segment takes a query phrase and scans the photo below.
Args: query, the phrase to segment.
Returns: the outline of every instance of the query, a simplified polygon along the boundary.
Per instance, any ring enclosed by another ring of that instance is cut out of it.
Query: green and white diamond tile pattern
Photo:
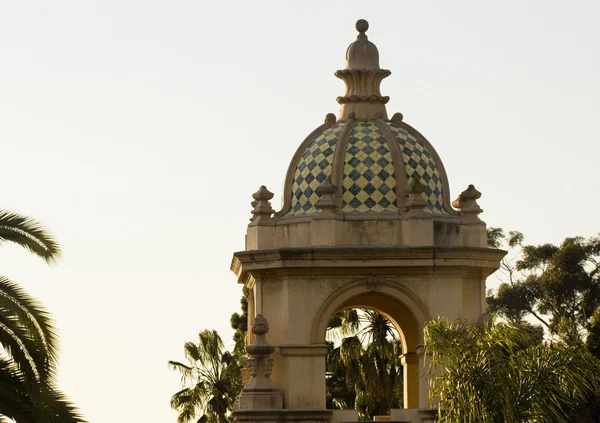
[[[422,194],[427,203],[428,208],[432,213],[443,214],[447,214],[444,208],[443,201],[443,187],[439,171],[429,151],[415,138],[399,126],[389,123],[388,125],[395,135],[400,147],[405,165],[407,184],[411,183],[418,178],[426,187],[426,191]]]
[[[297,216],[311,214],[318,212],[315,205],[319,198],[316,192],[316,188],[320,186],[327,178],[331,176],[333,158],[337,143],[338,138],[343,126],[342,124],[336,124],[326,130],[318,136],[308,145],[297,166],[292,186],[292,192],[291,209],[287,215]]]
[[[379,128],[372,122],[359,122],[354,128],[349,140],[345,154],[342,187],[342,211],[347,212],[393,212],[398,210],[396,202],[397,198],[395,174],[391,156],[385,136]]]

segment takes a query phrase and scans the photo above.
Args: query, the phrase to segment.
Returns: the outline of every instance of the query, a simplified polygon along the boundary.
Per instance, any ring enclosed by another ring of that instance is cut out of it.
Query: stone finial
[[[407,190],[406,199],[404,205],[408,218],[431,218],[431,215],[425,212],[425,208],[427,207],[427,203],[422,194],[426,191],[426,186],[418,180],[414,180],[408,185]]]
[[[320,198],[315,205],[319,212],[314,218],[318,220],[321,219],[330,219],[335,218],[337,210],[337,204],[335,195],[338,190],[336,186],[332,184],[329,176],[320,186],[316,188],[316,192],[320,197]]]
[[[234,414],[250,410],[283,409],[283,396],[281,391],[275,387],[270,378],[273,367],[273,359],[269,356],[275,351],[275,347],[267,342],[265,336],[269,329],[269,322],[260,314],[255,317],[251,327],[251,332],[255,335],[252,344],[246,346],[246,351],[248,355],[246,362],[247,369],[250,379],[243,388],[236,402],[236,410]]]
[[[331,113],[327,113],[324,120],[324,123],[332,123],[330,124],[336,123],[337,118],[335,114]]]
[[[478,215],[483,212],[477,201],[481,196],[481,193],[475,189],[474,185],[470,184],[467,189],[460,194],[457,199],[452,202],[452,206],[459,210],[465,224],[466,223],[484,223],[479,219]]]
[[[387,119],[385,104],[389,101],[389,97],[381,95],[380,88],[381,81],[392,73],[388,70],[381,69],[379,65],[379,54],[376,46],[371,42],[365,34],[369,27],[368,21],[361,19],[356,24],[356,28],[359,32],[356,41],[350,44],[346,52],[346,65],[344,69],[335,72],[335,76],[343,80],[346,86],[346,95],[336,98],[341,107],[339,121],[347,121],[353,112],[358,120]]]
[[[269,329],[269,325],[267,321],[263,316],[258,314],[251,326],[252,333],[255,335],[253,343],[244,347],[249,356],[247,360],[247,365],[251,378],[248,384],[244,388],[244,390],[263,389],[275,389],[270,377],[272,370],[273,360],[269,357],[275,350],[276,347],[268,343],[265,336]]]
[[[398,124],[403,121],[403,114],[399,112],[395,112],[391,119],[391,121],[394,123]]]
[[[274,212],[270,202],[274,195],[263,185],[252,195],[254,200],[251,204],[253,208],[251,212],[253,216],[250,220],[251,222],[248,226],[272,226],[274,222],[272,215]]]
[[[363,19],[359,19],[356,23],[355,27],[359,33],[355,42],[351,43],[348,48],[346,54],[346,69],[379,69],[379,55],[377,47],[373,43],[369,41],[365,33],[368,29],[369,25],[367,21]]]
[[[369,26],[369,22],[364,19],[360,19],[356,22],[355,26],[356,30],[360,33],[364,33],[368,30]]]

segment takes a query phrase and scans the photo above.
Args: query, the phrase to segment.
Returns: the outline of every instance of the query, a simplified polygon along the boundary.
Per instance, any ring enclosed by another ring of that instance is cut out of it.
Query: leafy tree
[[[329,342],[330,350],[327,359],[327,372],[328,408],[356,408],[361,418],[370,420],[376,415],[388,415],[390,408],[397,408],[401,407],[402,385],[402,368],[400,360],[402,349],[397,332],[388,319],[373,310],[352,309],[342,311],[334,315],[329,323],[329,337],[340,342]]]
[[[230,352],[226,350],[220,337],[216,331],[206,330],[199,333],[199,343],[188,342],[184,343],[184,352],[188,365],[177,361],[169,361],[170,368],[180,372],[183,389],[173,395],[171,399],[171,407],[179,412],[178,423],[190,423],[200,415],[198,422],[205,423],[228,423],[227,416],[233,409],[235,399],[242,387],[239,362]]]
[[[600,361],[583,348],[572,346],[562,342],[540,343],[538,335],[528,326],[489,322],[480,327],[461,321],[450,323],[442,319],[431,321],[425,328],[425,347],[432,366],[430,370],[431,396],[438,398],[438,421],[457,423],[518,423],[522,422],[557,423],[579,421],[580,405],[594,393],[600,391]]]
[[[55,372],[58,353],[58,342],[55,329],[48,312],[35,300],[16,284],[0,274],[0,420],[11,419],[18,423],[48,422],[53,423],[72,423],[85,421],[78,411],[55,386]],[[51,264],[57,261],[60,256],[59,246],[40,224],[32,218],[0,210],[0,242],[10,242],[21,246]]]
[[[566,238],[559,247],[549,243],[538,245],[523,245],[523,235],[517,232],[509,232],[508,246],[520,248],[520,252],[513,261],[504,260],[501,265],[507,277],[507,281],[503,282],[495,293],[490,292],[487,299],[490,312],[495,313],[513,323],[521,323],[527,316],[531,316],[544,326],[551,334],[560,336],[565,340],[571,339],[575,342],[582,339],[590,328],[592,315],[600,306],[600,237],[592,237],[587,239],[580,237]],[[491,228],[487,235],[491,245],[497,245],[504,236],[503,232],[496,228]]]
[[[591,353],[599,359],[600,359],[600,307],[594,314],[591,319],[590,329],[586,340],[586,344]]]
[[[582,349],[586,347],[595,357],[600,358],[600,280],[599,276],[600,262],[600,237],[585,238],[579,237],[566,238],[559,246],[548,243],[540,245],[523,245],[523,235],[518,232],[510,232],[508,237],[499,228],[489,228],[488,233],[488,244],[495,247],[502,246],[505,241],[512,250],[518,251],[511,258],[503,260],[501,267],[507,280],[500,285],[496,292],[489,292],[487,300],[490,312],[494,313],[512,323],[523,323],[529,316],[540,323],[548,333],[574,348]],[[582,422],[600,422],[600,395],[594,393],[581,403],[577,421]]]

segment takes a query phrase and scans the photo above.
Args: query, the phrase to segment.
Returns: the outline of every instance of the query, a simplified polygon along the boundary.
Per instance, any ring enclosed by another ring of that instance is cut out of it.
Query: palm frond
[[[33,386],[24,378],[22,373],[11,359],[0,359],[0,414],[18,423],[46,422],[51,423],[86,423],[86,421],[74,405],[70,403],[63,393],[59,391],[49,381],[40,381],[37,385]]]
[[[212,423],[227,423],[226,415],[232,410],[235,399],[242,386],[239,361],[229,352],[225,350],[222,340],[216,331],[205,330],[199,333],[197,345],[191,342],[184,343],[184,353],[190,365],[175,361],[169,361],[169,368],[182,373],[182,389],[174,394],[171,398],[171,407],[179,412],[178,423],[190,423],[197,419]]]
[[[87,423],[87,421],[79,409],[67,398],[65,394],[58,390],[54,387],[50,387],[47,393],[47,403],[52,404],[48,408],[47,417],[49,422],[56,423]]]
[[[58,349],[56,333],[49,315],[37,301],[27,295],[27,293],[7,278],[0,276],[0,344],[8,356],[14,361],[25,377],[33,383],[37,383],[41,381],[52,383],[54,379],[54,374]]]
[[[0,398],[3,398],[0,402],[0,416],[5,416],[10,419],[20,423],[35,423],[36,413],[31,403],[31,395],[28,391],[26,382],[21,373],[12,360],[0,358]]]
[[[168,361],[168,367],[172,370],[181,372],[181,383],[184,384],[193,379],[197,371],[195,367],[188,366],[180,362],[174,361]]]
[[[460,321],[450,323],[440,318],[429,323],[425,330],[426,350],[432,367],[430,371],[430,394],[439,398],[439,422],[496,422],[519,423],[525,421],[533,421],[541,423],[566,423],[572,421],[578,406],[591,394],[600,390],[600,361],[583,348],[567,346],[563,344],[532,344],[531,328],[526,325],[509,325],[492,321],[480,327]]]
[[[17,367],[28,380],[35,384],[41,381],[41,377],[40,372],[48,367],[42,358],[41,362],[33,357],[37,352],[35,348],[31,348],[27,345],[27,341],[23,339],[26,335],[23,334],[21,329],[15,324],[14,320],[11,320],[0,314],[0,344],[8,356],[15,362]]]
[[[55,327],[49,313],[43,307],[40,303],[30,296],[16,284],[0,274],[0,310],[3,314],[14,316],[22,324],[37,342],[38,340],[49,359],[52,363],[56,362],[58,355],[58,339]]]
[[[42,224],[30,217],[21,215],[4,210],[0,210],[0,241],[16,243],[36,255],[42,258],[49,263],[53,263],[59,260],[61,254],[59,245],[53,238],[51,234],[46,230]]]

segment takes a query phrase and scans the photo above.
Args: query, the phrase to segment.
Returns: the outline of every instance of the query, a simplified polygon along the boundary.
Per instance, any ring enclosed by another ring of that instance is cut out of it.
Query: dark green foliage
[[[220,337],[216,331],[205,330],[199,333],[199,343],[188,342],[184,343],[184,354],[187,360],[187,364],[176,361],[169,361],[169,367],[181,373],[182,389],[171,397],[171,407],[179,412],[178,423],[188,423],[194,421],[200,416],[198,421],[209,423],[228,423],[227,415],[232,411],[236,396],[240,392],[242,385],[240,370],[241,366],[236,357],[226,350]]]
[[[502,229],[498,228],[491,227],[487,229],[487,243],[490,248],[494,248],[498,249],[501,248],[505,236]]]
[[[46,422],[51,423],[72,423],[85,421],[79,412],[55,386],[55,372],[58,353],[58,342],[55,328],[48,312],[21,288],[0,274],[0,421],[11,419],[18,423]],[[0,242],[12,242],[25,248],[49,263],[55,262],[61,256],[58,245],[39,223],[31,218],[0,210]]]
[[[241,365],[239,358],[245,354],[246,337],[248,328],[248,303],[247,298],[244,294],[240,301],[242,313],[233,313],[230,319],[231,326],[234,330],[233,339],[235,343],[233,352],[226,351],[221,339],[216,331],[203,330],[199,335],[199,343],[188,342],[184,344],[184,350],[188,365],[175,361],[169,361],[169,367],[181,373],[182,377],[182,390],[174,394],[171,398],[171,407],[179,412],[178,423],[188,423],[194,421],[201,423],[227,423],[229,414],[233,411],[233,404],[242,387]]]
[[[490,248],[495,248],[497,249],[502,248],[505,241],[509,247],[514,247],[523,243],[524,237],[522,233],[517,231],[510,231],[507,237],[502,228],[491,227],[487,229],[487,243]]]
[[[246,296],[242,296],[240,302],[241,306],[242,314],[237,313],[233,313],[230,319],[231,328],[235,331],[233,337],[235,344],[233,353],[236,355],[243,355],[245,352],[246,337],[248,328],[248,302]]]
[[[489,311],[513,323],[523,323],[527,317],[533,317],[547,329],[548,333],[570,347],[582,350],[586,347],[594,357],[600,358],[600,290],[600,238],[596,237],[585,238],[579,237],[566,238],[559,246],[548,243],[537,245],[523,245],[523,236],[516,232],[509,233],[520,235],[507,238],[501,229],[491,228],[488,237],[499,246],[506,240],[509,247],[521,247],[513,261],[503,260],[502,265],[507,281],[501,284],[496,292],[487,297]],[[578,412],[573,412],[573,421],[584,422],[600,422],[600,395],[591,392],[580,404]]]
[[[68,401],[64,395],[49,384],[44,386],[40,384],[37,389],[32,391],[28,383],[11,360],[0,358],[0,415],[9,417],[18,423],[30,423],[45,422],[58,423],[85,422],[84,418],[74,406]]]
[[[586,342],[587,347],[593,355],[600,359],[600,308],[595,311],[595,312],[590,321],[590,326],[587,337]]]
[[[596,392],[600,392],[600,362],[585,349],[560,342],[549,344],[540,343],[538,334],[532,332],[531,326],[527,326],[489,322],[480,327],[461,321],[450,323],[444,320],[434,320],[427,325],[425,334],[426,350],[432,366],[430,370],[431,395],[439,398],[438,421],[451,423],[523,423],[527,422],[552,423],[566,423],[591,420],[580,420],[582,415],[581,406]]]
[[[489,310],[515,323],[521,322],[526,316],[533,316],[553,334],[566,338],[581,339],[590,326],[591,316],[600,305],[600,294],[599,261],[600,241],[598,237],[585,238],[575,237],[565,239],[560,246],[549,244],[522,246],[521,254],[514,266],[504,260],[502,267],[507,273],[508,281],[501,284],[495,295],[488,296]],[[519,246],[523,239],[521,234]]]
[[[397,332],[388,319],[375,311],[351,309],[336,313],[329,321],[328,336],[340,342],[331,342],[326,364],[327,368],[327,408],[357,409],[360,419],[371,420],[376,415],[388,415],[390,408],[401,408],[402,388],[402,367],[400,361],[402,350]]]

